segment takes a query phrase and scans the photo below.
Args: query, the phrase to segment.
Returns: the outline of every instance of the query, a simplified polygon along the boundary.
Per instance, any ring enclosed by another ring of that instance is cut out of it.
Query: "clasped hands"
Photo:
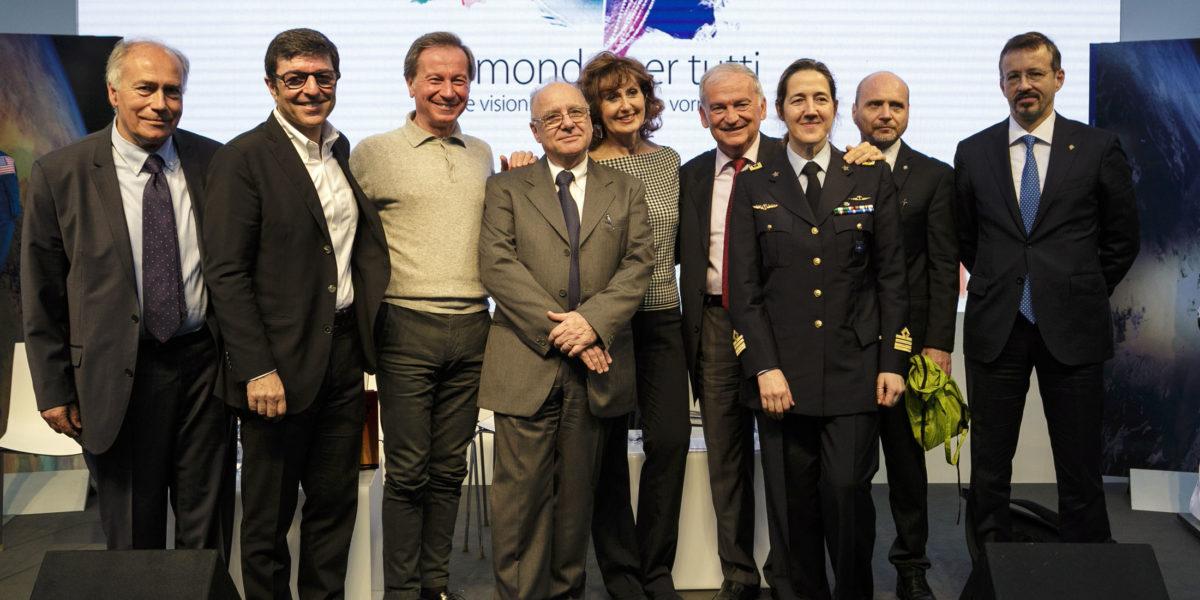
[[[580,358],[588,369],[597,373],[606,373],[612,361],[609,352],[600,345],[600,341],[593,328],[581,314],[575,311],[560,313],[547,311],[548,318],[558,324],[552,329],[548,336],[549,342],[565,355]]]

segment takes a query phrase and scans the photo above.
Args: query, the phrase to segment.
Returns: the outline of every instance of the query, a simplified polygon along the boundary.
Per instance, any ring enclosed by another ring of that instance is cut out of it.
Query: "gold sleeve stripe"
[[[734,330],[732,335],[733,341],[733,345],[736,355],[739,356],[745,351],[746,346],[744,338],[741,334]]]
[[[912,353],[913,341],[909,328],[904,328],[901,333],[896,335],[895,338],[894,349],[901,352]]]

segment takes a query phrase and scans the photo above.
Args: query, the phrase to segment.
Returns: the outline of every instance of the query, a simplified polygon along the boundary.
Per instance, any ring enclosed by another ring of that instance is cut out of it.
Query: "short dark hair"
[[[776,106],[777,111],[781,112],[786,97],[788,79],[797,72],[808,70],[816,71],[825,77],[829,85],[831,98],[835,102],[837,101],[835,80],[829,68],[823,62],[808,58],[801,58],[793,62],[784,70],[779,79],[777,87]]]
[[[583,92],[591,113],[595,132],[592,142],[592,150],[599,146],[605,133],[600,106],[604,94],[617,88],[627,79],[632,80],[639,88],[645,99],[645,111],[643,123],[638,133],[642,139],[648,139],[651,133],[661,128],[660,116],[665,107],[664,101],[656,96],[655,91],[656,84],[653,78],[640,61],[630,57],[620,56],[608,51],[603,51],[592,57],[582,69],[576,86]]]
[[[296,28],[279,33],[270,43],[267,49],[264,61],[265,71],[268,78],[274,80],[279,60],[288,60],[298,56],[328,56],[332,64],[333,70],[340,75],[338,48],[323,34],[315,30],[306,28]]]
[[[1051,69],[1057,73],[1061,68],[1061,54],[1055,43],[1045,35],[1039,32],[1032,31],[1009,38],[1000,53],[1000,64],[1009,52],[1017,50],[1036,50],[1044,45],[1051,54]]]
[[[419,56],[423,51],[436,47],[448,47],[457,48],[463,51],[467,60],[468,79],[474,81],[476,72],[476,64],[473,53],[455,33],[439,31],[425,34],[419,37],[411,44],[404,61],[404,76],[407,81],[411,81],[416,78]]]

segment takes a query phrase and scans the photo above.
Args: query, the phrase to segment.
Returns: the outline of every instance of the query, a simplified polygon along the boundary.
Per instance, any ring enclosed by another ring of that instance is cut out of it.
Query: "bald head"
[[[889,147],[901,137],[907,128],[909,112],[909,90],[907,85],[901,78],[890,72],[876,72],[864,78],[857,87],[855,102],[852,108],[852,117],[860,132],[862,141],[868,141],[882,149]]]
[[[581,91],[573,85],[561,82],[553,82],[537,90],[532,94],[530,103],[532,120],[530,126],[535,138],[542,146],[548,160],[561,167],[572,168],[586,158],[592,135],[592,125],[587,113],[588,105]],[[579,123],[570,117],[571,113],[578,115],[583,113]]]

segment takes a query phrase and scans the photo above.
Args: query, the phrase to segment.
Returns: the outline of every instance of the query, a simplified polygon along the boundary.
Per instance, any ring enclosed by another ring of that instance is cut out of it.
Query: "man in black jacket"
[[[946,374],[951,372],[950,354],[954,341],[958,288],[958,251],[953,216],[953,172],[949,165],[911,149],[901,138],[908,126],[909,92],[907,84],[893,73],[879,72],[865,77],[858,86],[852,114],[863,140],[881,148],[891,169],[900,210],[909,294],[909,327],[913,340],[913,351],[930,357]],[[898,569],[897,596],[903,600],[924,600],[934,598],[924,576],[931,563],[924,552],[928,536],[927,481],[924,449],[914,436],[903,401],[893,407],[880,407],[880,432],[889,483],[889,501],[898,534],[889,552],[889,561]]]

